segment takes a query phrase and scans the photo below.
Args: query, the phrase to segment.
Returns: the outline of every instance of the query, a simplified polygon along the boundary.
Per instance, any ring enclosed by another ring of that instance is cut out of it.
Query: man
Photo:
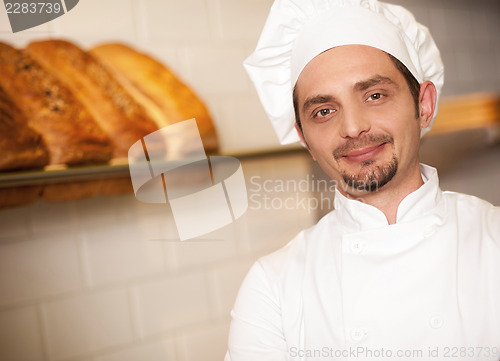
[[[371,0],[277,0],[273,6],[256,50],[245,64],[281,141],[285,143],[300,139],[325,172],[336,182],[335,208],[316,225],[302,232],[285,247],[259,260],[250,271],[241,288],[233,310],[227,361],[378,359],[461,360],[500,360],[500,209],[475,197],[439,190],[437,170],[418,163],[419,137],[429,130],[436,115],[438,98],[443,81],[443,69],[438,50],[428,31],[403,8]]]

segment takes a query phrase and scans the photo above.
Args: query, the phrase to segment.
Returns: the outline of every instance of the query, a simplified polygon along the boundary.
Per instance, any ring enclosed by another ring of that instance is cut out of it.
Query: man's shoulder
[[[497,213],[500,211],[500,207],[496,206],[489,202],[476,196],[471,195],[457,192],[449,191],[442,191],[443,195],[451,205],[455,206],[458,211],[463,212],[469,212],[473,210],[481,212],[490,212]]]
[[[487,201],[475,196],[457,192],[445,191],[443,195],[447,201],[448,206],[446,211],[455,213],[460,224],[469,225],[483,229],[487,231],[497,240],[500,242],[500,207],[494,205]]]

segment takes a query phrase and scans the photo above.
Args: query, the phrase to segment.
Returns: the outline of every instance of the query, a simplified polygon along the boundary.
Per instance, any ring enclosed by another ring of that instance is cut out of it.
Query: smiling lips
[[[367,135],[358,139],[351,139],[336,148],[333,153],[334,158],[338,161],[342,159],[352,163],[365,162],[373,158],[383,151],[388,144],[394,144],[394,140],[393,137],[387,134],[377,135]]]
[[[357,149],[350,151],[343,156],[343,160],[344,159],[350,162],[363,162],[371,159],[380,153],[385,147],[386,143],[385,142],[377,145],[372,145]]]

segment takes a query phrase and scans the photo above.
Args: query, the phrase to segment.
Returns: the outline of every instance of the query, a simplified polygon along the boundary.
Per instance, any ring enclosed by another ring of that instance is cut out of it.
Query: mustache
[[[388,143],[393,144],[395,139],[389,135],[375,135],[371,134],[358,138],[347,141],[343,144],[336,148],[333,152],[333,157],[337,160],[346,155],[350,152],[354,150],[368,146],[374,146],[379,145],[384,143]]]

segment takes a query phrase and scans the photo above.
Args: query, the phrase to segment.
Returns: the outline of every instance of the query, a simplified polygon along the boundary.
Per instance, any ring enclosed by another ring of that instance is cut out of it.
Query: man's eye
[[[323,117],[327,116],[332,113],[333,113],[333,110],[331,109],[322,109],[316,113],[315,116],[316,117]]]
[[[372,94],[369,98],[369,100],[378,100],[382,98],[382,94],[380,93],[376,93]]]

